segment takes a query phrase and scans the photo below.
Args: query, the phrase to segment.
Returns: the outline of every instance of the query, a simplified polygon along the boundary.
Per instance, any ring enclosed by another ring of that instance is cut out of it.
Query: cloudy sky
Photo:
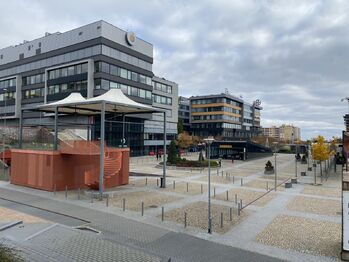
[[[180,89],[179,94],[186,96],[219,93],[228,90],[231,94],[243,97],[246,101],[251,102],[256,99],[261,99],[263,108],[262,119],[263,126],[277,125],[289,122],[302,128],[302,137],[307,138],[322,134],[328,137],[339,136],[343,127],[343,115],[348,109],[347,104],[339,102],[341,98],[349,95],[349,1],[343,0],[314,1],[240,0],[191,0],[163,1],[155,0],[133,1],[102,0],[96,1],[81,0],[39,1],[16,0],[8,1],[0,0],[1,11],[0,22],[0,47],[6,46],[40,37],[46,32],[65,31],[98,20],[105,20],[125,30],[132,30],[140,37],[154,45],[154,73],[179,83]]]

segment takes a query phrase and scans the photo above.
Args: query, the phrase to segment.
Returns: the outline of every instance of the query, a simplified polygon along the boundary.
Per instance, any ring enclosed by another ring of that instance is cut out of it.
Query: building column
[[[164,120],[163,124],[164,130],[164,136],[163,143],[164,141],[163,150],[163,155],[164,153],[163,162],[163,183],[161,185],[162,188],[166,188],[166,160],[167,162],[166,153],[166,147],[167,141],[166,122],[166,111],[164,111]]]
[[[100,166],[99,185],[99,189],[100,197],[104,196],[103,195],[104,183],[104,151],[105,133],[105,102],[102,102],[101,114],[100,133]]]
[[[20,113],[21,115],[20,109],[21,111],[22,92],[21,90],[22,84],[22,77],[18,75],[16,77],[16,92],[15,109],[15,113],[14,111],[15,117],[19,117]]]
[[[88,69],[87,86],[87,98],[91,98],[93,97],[94,85],[95,87],[94,80],[94,71],[95,73],[94,60],[92,59],[88,59]]]

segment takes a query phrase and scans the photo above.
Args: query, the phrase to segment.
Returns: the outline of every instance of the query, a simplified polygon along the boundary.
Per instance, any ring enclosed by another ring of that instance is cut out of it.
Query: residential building
[[[300,128],[292,125],[291,125],[284,124],[278,127],[274,126],[267,128],[262,128],[264,137],[265,136],[274,138],[278,140],[290,142],[292,143],[297,140],[301,140],[301,133]]]
[[[0,110],[2,118],[6,118],[8,125],[18,125],[18,119],[21,108],[27,108],[65,98],[72,92],[80,92],[84,97],[89,98],[99,95],[113,88],[119,88],[132,99],[138,102],[167,109],[170,116],[168,124],[170,132],[168,139],[173,138],[176,123],[178,102],[175,97],[178,92],[178,87],[174,82],[169,82],[172,94],[155,89],[157,85],[153,83],[154,74],[152,70],[153,60],[153,45],[136,36],[133,32],[126,32],[104,21],[98,21],[63,33],[57,32],[52,34],[48,33],[43,37],[30,41],[25,41],[18,45],[0,49]],[[131,155],[140,155],[146,153],[151,145],[148,127],[152,125],[159,128],[156,133],[161,132],[158,123],[158,117],[154,115],[126,116],[126,144],[131,147]],[[114,115],[106,128],[106,139],[114,146],[120,145],[121,137],[120,116]],[[40,125],[44,118],[47,124],[54,120],[47,115],[37,113],[24,116],[24,124]],[[76,116],[66,116],[64,120],[80,125],[90,123],[88,117]],[[99,117],[93,118],[94,127],[91,132],[92,139],[99,139]],[[161,84],[167,81],[160,78],[155,78]],[[154,136],[155,141],[160,137]]]
[[[344,115],[343,119],[344,117],[344,121],[345,127],[347,132],[349,132],[349,114],[348,114]]]
[[[214,95],[194,96],[190,97],[190,122],[192,131],[195,135],[203,137],[213,136],[220,140],[243,139],[248,139],[252,137],[257,136],[261,133],[260,126],[260,113],[261,107],[255,103],[251,104],[245,102],[241,99],[226,93]]]
[[[184,131],[190,133],[190,101],[188,98],[181,96],[180,96],[178,100],[178,120],[181,120],[182,122]]]

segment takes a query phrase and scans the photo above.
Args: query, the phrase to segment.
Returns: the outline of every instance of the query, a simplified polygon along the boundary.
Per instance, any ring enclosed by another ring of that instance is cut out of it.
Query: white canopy
[[[58,112],[63,113],[75,113],[79,114],[88,115],[100,114],[102,108],[102,104],[105,103],[105,112],[124,113],[126,114],[131,113],[144,113],[163,112],[163,110],[139,103],[132,100],[123,94],[123,92],[119,89],[112,89],[99,96],[88,99],[83,98],[80,93],[72,93],[67,97],[61,100],[55,102],[42,105],[35,108],[36,110],[48,112],[54,112],[56,107],[58,107]]]

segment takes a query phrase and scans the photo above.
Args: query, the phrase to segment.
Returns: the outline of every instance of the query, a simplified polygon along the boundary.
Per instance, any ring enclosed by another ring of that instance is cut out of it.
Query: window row
[[[6,101],[10,100],[14,100],[16,96],[16,92],[5,92],[7,93],[0,94],[0,101],[5,101],[6,99]]]
[[[224,103],[240,107],[241,105],[241,103],[234,101],[230,99],[224,98],[211,98],[207,99],[203,99],[193,100],[190,102],[193,104],[202,104],[219,103]]]
[[[21,84],[24,86],[35,84],[44,83],[45,81],[45,74],[43,73],[41,74],[40,74],[24,77],[22,79],[23,83]]]
[[[83,73],[87,73],[88,69],[88,64],[86,63],[81,63],[83,64],[79,64],[61,68],[56,69],[48,71],[48,77],[50,80],[53,79],[75,75],[81,74]]]
[[[2,89],[10,87],[15,87],[16,85],[16,79],[14,78],[10,79],[0,81],[0,89]]]
[[[95,89],[101,89],[105,90],[114,89],[121,89],[123,93],[127,95],[132,96],[138,97],[146,99],[151,100],[152,96],[152,95],[151,91],[146,90],[131,86],[126,85],[111,81],[103,79],[96,79],[95,82]]]
[[[68,92],[86,90],[87,88],[87,81],[76,81],[78,82],[74,82],[56,85],[50,86],[48,88],[48,94],[50,95],[59,93],[63,93]]]
[[[153,102],[161,104],[172,105],[172,98],[158,95],[154,94],[152,95],[153,101]]]
[[[194,121],[201,120],[226,120],[238,122],[241,122],[241,118],[227,115],[201,115],[197,116],[192,116],[192,120]]]
[[[157,90],[167,93],[172,94],[172,86],[165,84],[153,81],[152,84],[154,89]]]
[[[152,83],[151,77],[146,76],[126,69],[114,65],[108,64],[109,63],[98,61],[100,62],[95,62],[95,71],[98,72],[103,72],[112,75],[120,77],[145,84],[149,85],[153,84]]]
[[[38,89],[34,89],[22,91],[23,100],[24,99],[28,99],[33,98],[40,97],[44,96],[44,88],[36,88]]]
[[[107,45],[102,45],[102,54],[113,58],[133,65],[144,69],[150,71],[152,71],[152,64],[143,60],[127,54],[110,47],[106,46]]]
[[[36,61],[2,70],[0,72],[0,77],[19,74],[25,72],[34,70],[42,68],[46,68],[54,66],[58,64],[70,63],[70,62],[87,58],[93,56],[101,54],[101,45],[97,45],[95,46],[86,48],[71,52],[56,56]]]
[[[230,123],[222,123],[221,126],[223,128],[237,129],[241,129],[241,125],[234,124]]]

